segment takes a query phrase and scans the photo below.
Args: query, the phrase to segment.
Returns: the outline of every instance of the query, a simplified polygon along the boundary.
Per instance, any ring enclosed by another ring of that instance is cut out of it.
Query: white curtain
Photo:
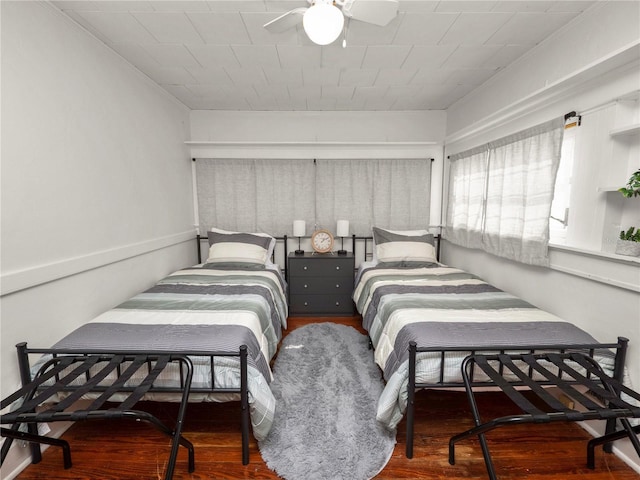
[[[342,160],[258,159],[196,159],[196,184],[198,201],[200,232],[204,233],[212,227],[240,231],[263,232],[275,235],[292,235],[293,219],[305,220],[308,235],[316,228],[326,228],[335,233],[337,219],[350,221],[350,234],[369,237],[373,225],[394,229],[410,229],[427,228],[429,224],[430,183],[431,159],[346,159]]]
[[[548,265],[549,219],[556,177],[560,159],[564,126],[563,118],[559,118],[498,140],[478,149],[458,155],[456,160],[451,162],[451,171],[446,234],[447,240],[477,249],[478,217],[481,216],[481,248],[490,253],[513,260],[534,265]],[[477,205],[470,207],[463,206],[479,199],[478,188],[481,175],[481,148],[488,150],[488,160],[485,164],[485,190],[478,214]],[[455,205],[458,199],[462,202],[462,208]]]
[[[350,233],[360,236],[370,236],[372,226],[394,229],[420,229],[429,227],[430,185],[431,159],[355,159],[351,160],[317,160],[316,207],[316,217],[318,226],[333,230],[336,219],[345,219],[350,221]]]
[[[482,248],[482,232],[483,228],[487,165],[489,152],[488,148],[484,146],[450,157],[450,167],[447,211],[445,233],[447,239],[457,244],[470,248]]]

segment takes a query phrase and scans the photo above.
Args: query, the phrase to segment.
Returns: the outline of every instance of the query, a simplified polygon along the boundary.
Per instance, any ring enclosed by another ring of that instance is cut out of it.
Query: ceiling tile
[[[506,23],[513,14],[497,12],[499,13],[464,13],[460,14],[451,27],[440,41],[441,44],[454,44],[481,45],[485,43],[500,27]]]
[[[385,68],[381,68],[376,78],[374,84],[380,86],[386,85],[388,86],[392,85],[397,86],[410,84],[413,78],[417,74],[417,69],[401,68],[395,68],[391,69]]]
[[[366,52],[367,47],[361,46],[347,45],[345,49],[340,46],[335,44],[321,48],[321,67],[346,68],[356,68],[361,66]]]
[[[553,4],[549,7],[548,12],[581,12],[598,2],[594,1],[565,0],[559,0],[553,2]]]
[[[187,67],[186,69],[194,78],[197,83],[202,84],[209,84],[223,86],[233,85],[233,83],[226,70],[222,67]]]
[[[487,68],[503,68],[505,67],[526,53],[530,48],[529,46],[519,45],[505,45],[498,50],[494,55],[487,59],[483,66]]]
[[[137,13],[133,14],[138,21],[161,43],[201,44],[203,40],[185,14],[181,12],[173,13],[168,13],[158,12],[156,13]]]
[[[412,80],[412,84],[442,84],[447,82],[448,80],[457,70],[453,69],[441,68],[434,68],[429,67],[425,68],[420,68],[415,75]]]
[[[59,8],[65,10],[104,12],[122,12],[145,11],[153,11],[154,9],[151,3],[147,1],[129,1],[97,0],[90,1],[84,0],[70,0],[66,1],[63,0],[59,1],[53,1],[52,3]]]
[[[158,83],[161,84],[173,84],[178,85],[183,84],[183,85],[195,82],[195,80],[192,75],[183,68],[179,67],[153,66],[146,66],[141,70]]]
[[[319,68],[321,65],[321,59],[322,49],[317,47],[307,46],[278,45],[276,48],[280,63],[283,68],[287,69],[300,68]]]
[[[525,45],[532,46],[538,43],[561,26],[569,22],[576,15],[573,13],[516,13],[486,41],[490,44],[513,45]]]
[[[483,46],[461,46],[457,48],[447,60],[443,63],[442,67],[447,68],[460,68],[464,69],[475,68],[481,68],[487,60],[494,56],[500,51],[502,47],[498,45],[487,45]]]
[[[210,10],[216,12],[236,12],[240,11],[244,12],[265,11],[265,2],[262,0],[208,0],[207,2]]]
[[[322,98],[334,98],[341,101],[344,100],[349,100],[353,97],[354,91],[354,87],[348,87],[331,85],[321,86],[321,94]]]
[[[282,69],[275,67],[264,67],[263,71],[269,84],[272,85],[280,85],[300,87],[303,85],[302,69],[295,68],[291,69]]]
[[[379,69],[342,69],[339,82],[340,86],[370,86],[374,85],[375,80],[379,72]]]
[[[158,61],[150,55],[148,51],[140,44],[122,43],[124,44],[117,43],[110,46],[119,54],[132,64],[140,68],[149,65],[159,66]]]
[[[492,10],[498,2],[496,1],[472,0],[463,0],[457,1],[443,1],[439,2],[436,8],[436,11],[441,12],[486,12]]]
[[[473,85],[477,86],[482,84],[497,72],[497,69],[481,68],[477,69],[460,69],[454,70],[452,74],[448,77],[447,82],[448,84],[457,85]]]
[[[362,69],[381,68],[395,68],[399,67],[403,64],[409,53],[411,46],[407,45],[374,45],[368,47],[363,60],[362,65]]]
[[[247,86],[264,84],[268,82],[261,67],[255,66],[250,67],[226,68],[227,73],[235,85],[242,85]]]
[[[202,67],[211,67],[215,66],[222,67],[239,67],[240,65],[231,47],[227,45],[188,45],[187,48]]]
[[[498,1],[491,11],[500,12],[543,12],[549,9],[557,1],[553,0],[506,0],[502,1]]]
[[[422,13],[435,11],[437,6],[440,2],[440,0],[402,0],[399,5],[399,9],[403,12],[418,13]]]
[[[397,44],[436,45],[448,30],[456,19],[458,15],[457,13],[424,13],[422,14],[405,15],[399,26],[398,31],[392,43]]]
[[[389,86],[373,86],[369,87],[363,86],[355,87],[353,98],[354,101],[367,101],[378,98],[381,98],[385,96],[389,89]]]
[[[157,44],[153,45],[147,45],[143,47],[160,65],[167,66],[173,66],[192,67],[199,66],[199,64],[192,54],[184,45],[166,44]]]
[[[231,47],[242,68],[250,68],[256,66],[270,66],[279,65],[278,53],[274,45],[239,45]]]
[[[340,78],[340,70],[335,68],[303,68],[303,81],[305,86],[337,85],[338,85]]]
[[[81,17],[105,38],[111,43],[137,43],[150,44],[157,41],[138,21],[134,16],[128,13],[82,11],[76,13]]]
[[[286,85],[254,85],[253,88],[255,92],[259,97],[263,95],[272,97],[279,101],[282,100],[289,100],[290,98],[289,91]]]
[[[197,31],[207,44],[230,45],[250,44],[251,42],[240,13],[187,13],[188,17]]]
[[[149,2],[154,10],[160,12],[205,12],[210,11],[208,3],[204,0],[151,0]]]
[[[450,57],[457,47],[456,45],[415,45],[409,53],[402,66],[404,68],[414,69],[428,67],[433,69],[438,68]]]

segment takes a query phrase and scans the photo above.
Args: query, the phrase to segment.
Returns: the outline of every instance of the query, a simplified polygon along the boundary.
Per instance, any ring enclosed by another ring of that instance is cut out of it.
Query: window
[[[445,237],[454,243],[471,248],[480,248],[494,255],[533,265],[548,265],[549,218],[556,175],[560,159],[564,123],[562,118],[529,128],[469,151],[451,156]]]

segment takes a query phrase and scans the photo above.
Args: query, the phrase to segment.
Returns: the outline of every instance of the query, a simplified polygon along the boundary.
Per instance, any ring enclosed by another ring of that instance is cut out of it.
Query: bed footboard
[[[520,353],[536,353],[557,352],[563,354],[573,352],[579,352],[592,358],[599,352],[606,351],[615,354],[611,377],[622,383],[629,339],[619,336],[616,343],[581,344],[514,346],[485,346],[476,348],[464,347],[445,348],[427,347],[420,347],[413,341],[409,343],[409,369],[407,389],[406,434],[406,458],[413,458],[415,411],[415,394],[418,389],[466,388],[463,381],[449,381],[445,375],[445,367],[447,358],[453,355],[460,356],[461,354],[472,355],[487,353],[502,354],[513,352]],[[440,368],[438,381],[426,383],[416,381],[416,365],[418,354],[423,352],[433,353],[440,356]],[[493,382],[482,379],[476,379],[471,371],[470,376],[470,387],[490,387],[494,386]],[[606,434],[611,434],[615,429],[615,419],[607,420]],[[607,443],[604,450],[609,453],[612,451],[611,443]],[[540,385],[548,384],[548,382],[541,381]],[[534,372],[529,372],[530,377]],[[513,385],[519,385],[515,381]]]

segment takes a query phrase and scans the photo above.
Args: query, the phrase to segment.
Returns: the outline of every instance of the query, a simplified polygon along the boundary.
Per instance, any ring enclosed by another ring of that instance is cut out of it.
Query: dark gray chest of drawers
[[[355,312],[352,299],[354,279],[355,262],[353,254],[341,255],[304,253],[304,255],[296,255],[292,253],[288,258],[290,315],[351,315]]]

